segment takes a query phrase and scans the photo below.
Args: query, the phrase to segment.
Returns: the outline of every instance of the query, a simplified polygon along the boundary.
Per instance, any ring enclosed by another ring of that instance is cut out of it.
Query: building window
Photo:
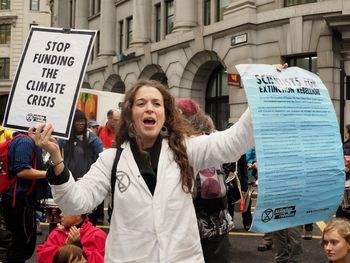
[[[309,55],[305,56],[300,56],[286,57],[286,61],[290,67],[295,66],[299,67],[306,70],[310,71],[316,74],[318,73],[317,68],[317,56],[315,55]]]
[[[10,44],[11,38],[11,25],[9,24],[3,24],[1,25],[0,26],[0,44]]]
[[[101,0],[90,0],[92,1],[92,5],[91,6],[92,10],[91,11],[92,15],[99,13],[101,9]]]
[[[33,11],[39,11],[39,2],[41,1],[37,0],[30,0],[30,10]]]
[[[124,26],[123,20],[119,21],[119,53],[123,53],[122,52],[124,48],[123,43],[124,34],[124,30],[123,26]]]
[[[284,0],[284,6],[287,7],[295,5],[305,4],[310,3],[314,3],[318,1],[316,0]]]
[[[127,49],[130,45],[132,40],[133,34],[132,36],[133,32],[133,21],[132,17],[129,17],[127,20]]]
[[[0,95],[0,122],[1,124],[4,118],[4,115],[6,108],[7,103],[9,95]]]
[[[155,26],[155,40],[156,42],[160,41],[161,33],[161,8],[160,4],[159,4],[155,6],[155,23],[156,21]]]
[[[174,1],[167,1],[166,4],[166,34],[170,34],[173,30],[174,24]]]
[[[90,64],[92,64],[94,62],[95,58],[95,47],[93,47],[91,51],[90,60]]]
[[[211,21],[210,22],[211,10],[210,11],[211,4],[211,0],[204,0],[204,7],[203,20],[203,24],[205,25],[209,25]]]
[[[96,42],[95,46],[96,50],[96,55],[97,57],[100,52],[100,31],[98,31],[96,35]]]
[[[1,10],[10,9],[10,0],[0,0],[0,8]]]
[[[217,21],[222,21],[223,19],[223,15],[226,8],[229,5],[230,1],[231,0],[217,0]]]
[[[216,129],[220,130],[224,130],[228,122],[230,116],[229,99],[229,90],[227,82],[227,73],[221,64],[216,68],[211,75],[207,86],[206,95],[206,99],[205,110],[212,118],[216,127]]]
[[[0,79],[9,79],[10,67],[10,58],[0,58]]]

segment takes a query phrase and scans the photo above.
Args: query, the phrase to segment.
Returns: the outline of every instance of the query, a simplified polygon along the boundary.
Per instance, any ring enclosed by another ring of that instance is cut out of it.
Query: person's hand
[[[69,231],[68,238],[67,236],[66,242],[67,244],[71,244],[72,243],[80,240],[80,229],[75,226],[72,226]]]
[[[28,129],[28,134],[34,141],[37,146],[43,149],[49,153],[50,154],[53,161],[59,162],[62,158],[59,147],[56,140],[52,135],[53,130],[53,126],[50,124],[44,125],[46,124],[39,124],[36,128],[32,127]]]
[[[282,71],[284,69],[288,68],[288,63],[283,63],[285,64],[275,64],[274,66],[276,67],[277,71]]]

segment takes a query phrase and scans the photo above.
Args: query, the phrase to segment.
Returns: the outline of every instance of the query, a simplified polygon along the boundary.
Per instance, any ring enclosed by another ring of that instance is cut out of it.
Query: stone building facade
[[[248,105],[244,89],[227,85],[227,74],[236,73],[235,65],[242,63],[257,63],[274,64],[284,62],[302,67],[318,74],[328,89],[338,116],[340,127],[350,123],[349,102],[346,98],[346,74],[350,75],[350,0],[344,0],[119,0],[54,0],[52,21],[53,26],[97,30],[98,34],[86,73],[83,87],[123,93],[131,83],[141,78],[160,80],[167,84],[172,93],[177,97],[193,97],[213,118],[218,128],[223,129],[228,121],[236,121]]]
[[[0,0],[0,114],[1,118],[6,106],[7,94],[9,93],[11,86],[22,52],[25,43],[28,35],[29,30],[32,25],[49,26],[51,25],[51,18],[50,3],[54,3],[48,0],[31,0],[27,1],[19,0]]]

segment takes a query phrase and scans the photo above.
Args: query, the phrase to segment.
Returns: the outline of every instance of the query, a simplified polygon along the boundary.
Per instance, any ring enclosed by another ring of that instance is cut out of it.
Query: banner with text
[[[63,138],[68,138],[69,136],[80,87],[81,87],[86,67],[96,33],[96,31],[38,27],[32,27],[23,51],[11,89],[5,113],[3,126],[20,131],[27,131],[29,127],[34,126],[39,123],[52,123],[54,127],[54,131],[53,135]]]
[[[251,231],[268,232],[313,222],[329,219],[335,212],[342,199],[345,179],[342,145],[337,118],[327,89],[318,76],[308,71],[295,67],[279,71],[272,65],[238,65],[237,67],[244,85],[253,120],[258,168],[258,198]]]

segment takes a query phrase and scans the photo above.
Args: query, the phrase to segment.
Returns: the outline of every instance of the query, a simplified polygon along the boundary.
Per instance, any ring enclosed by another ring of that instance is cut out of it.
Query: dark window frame
[[[30,10],[33,11],[40,11],[40,0],[30,0]],[[37,4],[37,8],[35,9],[33,9],[33,2],[36,2]]]
[[[298,5],[305,4],[314,3],[318,1],[316,0],[284,0],[284,7],[288,7]]]
[[[155,42],[157,42],[161,40],[161,7],[160,3],[155,5]]]
[[[127,27],[127,38],[126,47],[129,48],[131,44],[133,36],[133,17],[131,16],[126,19]]]
[[[208,81],[206,91],[206,97],[205,110],[212,118],[215,125],[218,130],[224,130],[230,116],[229,95],[225,95],[223,91],[223,81],[225,81],[223,77],[223,72],[225,71],[224,67],[220,63],[214,70],[211,74]],[[211,89],[213,84],[215,84],[214,90],[216,94],[212,94]],[[227,112],[227,116],[222,116],[219,114],[224,114],[225,110]]]
[[[210,25],[211,21],[211,0],[204,0],[203,3],[203,24],[204,26],[209,25]]]
[[[171,34],[174,28],[175,9],[175,4],[173,0],[169,1],[166,1],[166,34]],[[171,6],[172,6],[173,12],[172,14],[169,14],[169,11]]]
[[[313,63],[312,65],[313,59],[318,59],[317,54],[313,53],[310,54],[298,55],[290,56],[286,56],[285,58],[285,62],[287,62],[289,66],[290,67],[295,66],[300,67],[313,73],[318,74],[317,67],[317,63],[315,69],[313,69]],[[308,59],[308,68],[301,67],[300,64],[296,63],[301,59]]]
[[[10,58],[8,57],[1,57],[0,60],[0,79],[5,80],[9,79],[10,77]],[[4,70],[3,68],[4,66]]]
[[[124,44],[123,46],[124,40],[124,22],[125,21],[121,20],[119,22],[119,53],[123,53],[122,52],[124,49]]]
[[[1,24],[0,27],[0,44],[10,44],[11,42],[11,24]]]
[[[221,7],[224,6],[226,8],[229,4],[228,2],[227,5],[223,6],[225,5],[222,5],[222,1],[225,1],[223,0],[217,0],[216,3],[216,22],[222,21],[223,19],[223,15],[224,11],[221,16]]]
[[[11,7],[11,1],[9,0],[0,0],[0,10],[9,10]]]

